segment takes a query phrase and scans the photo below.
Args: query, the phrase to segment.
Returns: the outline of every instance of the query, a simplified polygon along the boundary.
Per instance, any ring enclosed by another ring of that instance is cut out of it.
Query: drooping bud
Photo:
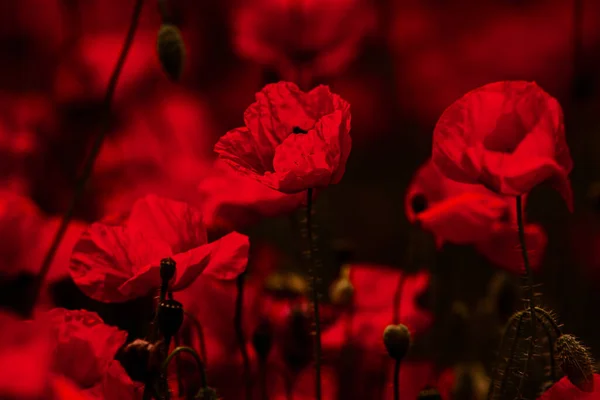
[[[252,337],[252,343],[260,361],[265,362],[267,359],[269,354],[272,347],[273,339],[273,331],[272,327],[270,323],[267,319],[262,319],[258,325]]]
[[[157,40],[157,51],[159,60],[164,71],[171,80],[178,81],[182,73],[185,60],[185,46],[180,32],[178,28],[171,24],[162,24],[159,30]]]
[[[408,352],[410,346],[411,340],[410,332],[406,326],[402,324],[396,325],[388,325],[385,329],[383,335],[383,342],[390,357],[398,361],[402,360]]]
[[[592,392],[594,389],[594,369],[593,362],[589,350],[584,346],[572,335],[565,334],[560,336],[557,340],[555,345],[556,349],[556,354],[561,368],[572,384],[584,392]]]
[[[333,305],[345,306],[351,303],[354,295],[354,287],[349,279],[345,278],[337,278],[333,283],[330,288],[330,299]]]
[[[442,400],[442,398],[438,390],[432,387],[427,387],[425,388],[419,392],[417,399],[420,400]]]
[[[151,343],[143,339],[136,339],[118,351],[116,358],[122,365],[127,372],[128,376],[134,381],[143,382],[147,380],[153,370],[155,371],[160,365],[160,349],[161,347],[159,343]]]

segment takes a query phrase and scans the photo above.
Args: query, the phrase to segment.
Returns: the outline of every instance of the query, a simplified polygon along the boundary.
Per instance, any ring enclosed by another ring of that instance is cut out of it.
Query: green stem
[[[243,308],[244,286],[244,281],[245,273],[241,273],[237,278],[236,282],[237,290],[237,294],[235,308],[234,327],[236,336],[243,362],[246,396],[246,400],[250,400],[252,397],[252,384],[250,374],[250,362],[246,346],[246,340],[242,324]]]
[[[525,366],[519,385],[519,393],[521,393],[525,382],[525,377],[528,373],[535,348],[536,336],[536,325],[537,315],[535,311],[535,297],[532,271],[529,262],[524,230],[523,216],[522,197],[517,195],[516,200],[516,207],[518,230],[520,244],[526,276],[526,287],[527,285],[529,299],[528,304],[530,319],[530,337]]]
[[[31,300],[33,306],[36,303],[53,260],[70,222],[73,217],[75,209],[83,194],[85,187],[87,181],[92,172],[95,161],[99,153],[106,134],[109,129],[109,122],[110,110],[119,78],[133,41],[138,24],[144,1],[142,0],[137,0],[135,4],[128,31],[119,56],[108,83],[102,106],[105,113],[105,118],[104,125],[93,144],[90,153],[86,159],[79,179],[76,184],[74,194],[70,204],[62,219],[58,229],[45,256],[34,286]]]
[[[393,384],[394,396],[394,400],[399,400],[400,398],[399,377],[401,361],[397,358],[394,362],[394,369]]]
[[[307,193],[306,224],[309,245],[308,250],[309,272],[311,281],[311,298],[313,310],[314,344],[315,372],[315,394],[316,400],[321,400],[321,333],[319,309],[319,290],[318,285],[319,281],[318,272],[313,261],[313,243],[312,220],[312,200],[313,190],[308,188]]]

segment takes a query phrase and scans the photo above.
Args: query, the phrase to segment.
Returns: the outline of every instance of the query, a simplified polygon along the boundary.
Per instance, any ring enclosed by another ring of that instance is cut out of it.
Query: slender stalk
[[[180,353],[187,353],[191,354],[195,361],[197,365],[200,374],[201,382],[201,389],[207,390],[208,388],[206,373],[204,365],[201,360],[196,351],[189,347],[181,346],[174,349],[164,361],[162,365],[162,369],[165,375],[167,374],[167,370],[171,360],[175,357]]]
[[[95,161],[99,153],[106,134],[109,129],[109,122],[110,110],[119,78],[135,36],[140,16],[143,6],[144,0],[137,0],[134,7],[128,31],[126,36],[119,56],[109,80],[102,105],[105,115],[103,127],[97,136],[92,146],[90,153],[86,159],[80,176],[76,184],[74,193],[70,204],[62,219],[57,231],[45,256],[34,286],[31,300],[33,306],[36,303],[53,260],[70,222],[73,217],[75,209],[83,194],[85,187],[87,181],[92,172]]]
[[[525,366],[519,385],[519,391],[521,394],[525,381],[525,377],[528,373],[535,348],[536,334],[536,325],[537,315],[535,311],[535,297],[532,271],[529,262],[525,239],[523,217],[522,196],[516,196],[516,207],[518,230],[520,244],[526,276],[526,285],[528,292],[529,299],[528,304],[530,319],[530,337]]]
[[[321,391],[321,333],[319,309],[319,290],[318,285],[319,281],[318,272],[313,261],[313,243],[312,220],[312,200],[313,190],[308,188],[307,193],[306,222],[307,234],[309,243],[308,250],[309,272],[311,283],[311,298],[313,310],[314,345],[315,371],[315,396],[316,400],[321,400],[322,396]]]
[[[243,273],[238,276],[236,281],[237,291],[236,303],[235,308],[234,327],[243,362],[246,395],[246,399],[249,400],[252,398],[252,384],[250,374],[250,362],[247,350],[245,336],[242,325],[243,305],[245,273]]]
[[[398,400],[400,399],[400,395],[399,382],[400,381],[399,377],[401,361],[397,359],[394,362],[394,371],[393,384],[394,396],[394,400]]]
[[[206,366],[208,363],[206,345],[202,326],[198,320],[190,313],[184,310],[184,315],[190,320],[192,324],[196,329],[198,337],[200,349],[200,356]]]

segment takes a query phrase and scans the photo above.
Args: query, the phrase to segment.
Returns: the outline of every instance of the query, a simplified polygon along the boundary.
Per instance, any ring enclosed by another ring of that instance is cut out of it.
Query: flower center
[[[487,150],[505,153],[513,153],[520,143],[530,131],[520,116],[515,113],[505,113],[498,119],[494,130],[487,135],[484,139],[483,144]]]
[[[426,198],[423,194],[417,194],[412,198],[411,203],[411,207],[414,213],[418,214],[424,211],[428,208],[428,202]]]
[[[297,126],[295,126],[294,128],[293,126],[292,133],[295,134],[304,134],[308,133],[308,131],[301,128]]]

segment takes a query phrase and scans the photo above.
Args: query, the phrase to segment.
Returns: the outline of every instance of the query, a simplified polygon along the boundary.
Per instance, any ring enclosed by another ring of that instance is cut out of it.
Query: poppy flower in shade
[[[562,109],[558,102],[534,83],[522,81],[504,81],[486,85],[469,92],[446,109],[440,117],[434,130],[432,160],[444,175],[453,180],[465,183],[480,183],[497,193],[511,196],[524,195],[541,182],[549,180],[560,193],[571,211],[573,206],[572,192],[568,176],[572,168],[572,161],[565,137]]]
[[[479,184],[468,184],[450,180],[429,160],[416,173],[405,197],[405,211],[410,223],[418,223],[424,229],[433,233],[439,248],[446,242],[462,245],[474,245],[478,251],[494,264],[513,272],[520,272],[523,263],[518,234],[514,198],[497,194]],[[526,223],[524,228],[526,244],[530,257],[531,267],[536,268],[541,264],[547,242],[547,237],[542,227],[536,224]]]
[[[237,231],[241,230],[265,217],[274,217],[292,212],[304,202],[305,198],[303,194],[287,195],[266,186],[247,176],[236,174],[227,164],[217,163],[212,174],[202,180],[199,186],[200,198],[199,197],[205,224],[208,230],[213,230],[225,232]]]
[[[60,218],[52,217],[46,217],[30,199],[10,192],[0,192],[0,239],[2,244],[0,248],[0,259],[4,260],[0,268],[0,275],[7,277],[14,277],[22,273],[34,275],[38,272],[46,252],[50,246],[60,222]],[[61,243],[51,266],[47,280],[52,282],[68,276],[68,264],[71,252],[75,242],[83,230],[84,224],[74,220],[67,229],[64,239]]]
[[[600,375],[594,374],[593,390],[590,392],[583,391],[576,387],[566,376],[562,378],[542,394],[538,399],[539,400],[596,400],[600,399]]]
[[[248,237],[237,233],[232,233],[211,243],[207,243],[207,233],[202,221],[202,213],[188,204],[151,195],[137,201],[127,219],[120,226],[106,223],[96,223],[86,230],[74,248],[70,266],[71,275],[74,281],[85,294],[96,300],[107,302],[122,302],[146,295],[160,286],[160,259],[171,257],[177,263],[176,273],[170,284],[170,290],[177,291],[186,288],[202,273],[226,280],[234,279],[246,269],[249,244]]]
[[[321,85],[307,93],[302,92],[295,84],[287,82],[266,85],[256,96],[256,101],[244,113],[245,127],[232,130],[222,137],[214,147],[220,158],[238,172],[247,175],[272,188],[281,192],[291,194],[311,188],[320,188],[339,182],[344,174],[346,162],[351,150],[350,125],[350,105],[338,95],[331,93],[328,87]]]
[[[308,70],[311,76],[326,76],[335,74],[351,62],[358,52],[362,40],[376,27],[376,12],[372,0],[329,0],[323,1],[307,0],[293,1],[271,0],[240,0],[233,9],[231,25],[234,29],[234,45],[237,52],[242,56],[269,67],[274,67],[281,76],[291,80],[305,78],[296,76],[299,69]]]

